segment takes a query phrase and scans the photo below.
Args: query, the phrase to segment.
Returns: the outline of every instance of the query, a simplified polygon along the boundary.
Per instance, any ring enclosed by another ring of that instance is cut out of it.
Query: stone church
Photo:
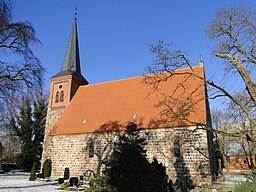
[[[69,168],[70,176],[81,176],[88,170],[100,174],[111,154],[114,144],[129,122],[136,123],[141,130],[140,135],[148,140],[146,147],[148,160],[152,161],[154,157],[165,166],[169,178],[174,182],[179,179],[190,180],[199,185],[210,184],[216,172],[212,134],[204,129],[211,126],[206,87],[203,81],[188,74],[191,70],[199,76],[204,77],[204,69],[203,65],[177,70],[181,75],[175,75],[159,85],[157,90],[145,83],[145,77],[141,76],[96,84],[89,84],[81,73],[76,18],[73,25],[63,64],[59,72],[51,78],[49,98],[42,162],[49,158],[52,162],[52,178],[63,177],[65,168]],[[172,112],[180,110],[183,106],[193,106],[188,110],[183,111],[184,118],[179,118]]]

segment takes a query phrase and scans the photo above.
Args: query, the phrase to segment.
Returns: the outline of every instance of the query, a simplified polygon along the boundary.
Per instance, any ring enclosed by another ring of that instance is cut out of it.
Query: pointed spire
[[[65,55],[63,64],[59,73],[52,77],[64,76],[65,75],[74,75],[78,76],[84,80],[88,83],[85,79],[81,74],[80,64],[79,49],[78,39],[77,26],[76,16],[77,14],[77,9],[76,9],[73,26],[72,29],[69,40]]]
[[[78,41],[77,28],[76,19],[74,19],[74,21],[68,44],[66,51],[66,52],[63,65],[62,66],[61,71],[68,71],[77,72],[81,73],[80,69],[80,65],[79,50]]]

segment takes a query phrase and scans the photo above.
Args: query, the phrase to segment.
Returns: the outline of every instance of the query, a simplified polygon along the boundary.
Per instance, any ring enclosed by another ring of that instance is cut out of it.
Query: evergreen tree
[[[44,135],[44,129],[46,116],[46,112],[47,108],[45,99],[37,99],[32,106],[32,101],[28,97],[23,100],[21,107],[19,109],[19,114],[11,118],[9,125],[15,132],[19,139],[21,143],[21,153],[17,157],[16,164],[21,168],[26,171],[30,171],[34,163],[39,166],[41,157],[42,150],[42,146]]]
[[[32,167],[33,163],[32,154],[33,154],[32,143],[32,137],[33,131],[32,127],[33,123],[32,116],[32,110],[31,106],[30,101],[27,97],[23,104],[20,108],[20,112],[18,117],[17,118],[17,125],[15,126],[15,130],[21,142],[21,152],[17,157],[17,162],[16,162],[18,166],[26,171],[30,171]]]
[[[34,135],[32,147],[33,151],[33,161],[36,162],[37,165],[40,165],[40,161],[43,148],[42,149],[42,145],[44,138],[44,134],[46,119],[47,110],[46,99],[44,98],[40,98],[33,104],[34,108],[33,115],[34,122],[33,123],[33,137]]]
[[[162,192],[166,191],[169,186],[169,192],[174,191],[171,184],[172,184],[172,182],[168,183],[168,176],[167,176],[165,167],[161,164],[163,163],[158,163],[157,159],[155,158],[154,158],[152,163],[151,164],[151,175],[153,179],[151,179],[151,191],[158,192]]]
[[[32,167],[29,179],[29,181],[34,181],[36,178],[36,163],[34,162]]]
[[[166,171],[165,173],[165,168],[162,164],[158,164],[157,160],[155,159],[152,164],[148,162],[144,148],[146,144],[146,140],[143,138],[141,138],[139,133],[140,131],[134,123],[130,123],[127,128],[124,134],[120,137],[120,141],[115,147],[109,163],[105,173],[108,177],[107,184],[110,184],[116,191],[121,192],[131,192],[129,191],[138,192],[153,192],[160,191],[162,192],[167,191],[167,184],[168,186]]]
[[[51,167],[52,163],[50,159],[46,159],[43,164],[43,171],[42,169],[43,173],[43,177],[46,178],[50,177],[51,175]]]

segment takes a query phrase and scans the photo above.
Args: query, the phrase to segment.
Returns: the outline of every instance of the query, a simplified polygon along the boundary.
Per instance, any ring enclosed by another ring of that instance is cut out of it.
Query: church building
[[[148,141],[145,147],[147,151],[147,157],[150,162],[155,158],[166,167],[166,171],[170,179],[174,182],[179,179],[187,180],[189,179],[198,185],[210,184],[216,172],[214,153],[213,137],[212,132],[208,132],[206,128],[211,127],[209,107],[206,88],[204,81],[189,74],[191,70],[199,76],[204,77],[204,69],[203,65],[177,70],[178,75],[174,75],[161,83],[157,89],[145,83],[145,78],[153,75],[135,77],[90,85],[81,73],[76,19],[75,19],[62,66],[59,72],[51,78],[49,98],[42,159],[42,163],[47,159],[52,160],[52,178],[59,178],[64,176],[64,170],[68,168],[71,176],[79,177],[89,170],[100,174],[109,158],[115,142],[118,142],[118,137],[131,121],[143,130],[139,134]],[[182,113],[184,118],[178,118],[177,112]]]

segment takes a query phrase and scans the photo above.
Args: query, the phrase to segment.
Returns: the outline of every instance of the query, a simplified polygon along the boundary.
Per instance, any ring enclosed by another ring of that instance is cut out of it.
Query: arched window
[[[59,96],[59,91],[57,91],[55,101],[56,103],[60,101],[59,99],[60,95]]]
[[[90,141],[88,145],[89,151],[89,158],[93,158],[94,156],[94,142],[92,141]]]
[[[180,157],[181,156],[180,147],[180,140],[177,138],[173,140],[173,157]]]
[[[63,102],[64,100],[64,91],[61,91],[60,96],[60,102]]]

